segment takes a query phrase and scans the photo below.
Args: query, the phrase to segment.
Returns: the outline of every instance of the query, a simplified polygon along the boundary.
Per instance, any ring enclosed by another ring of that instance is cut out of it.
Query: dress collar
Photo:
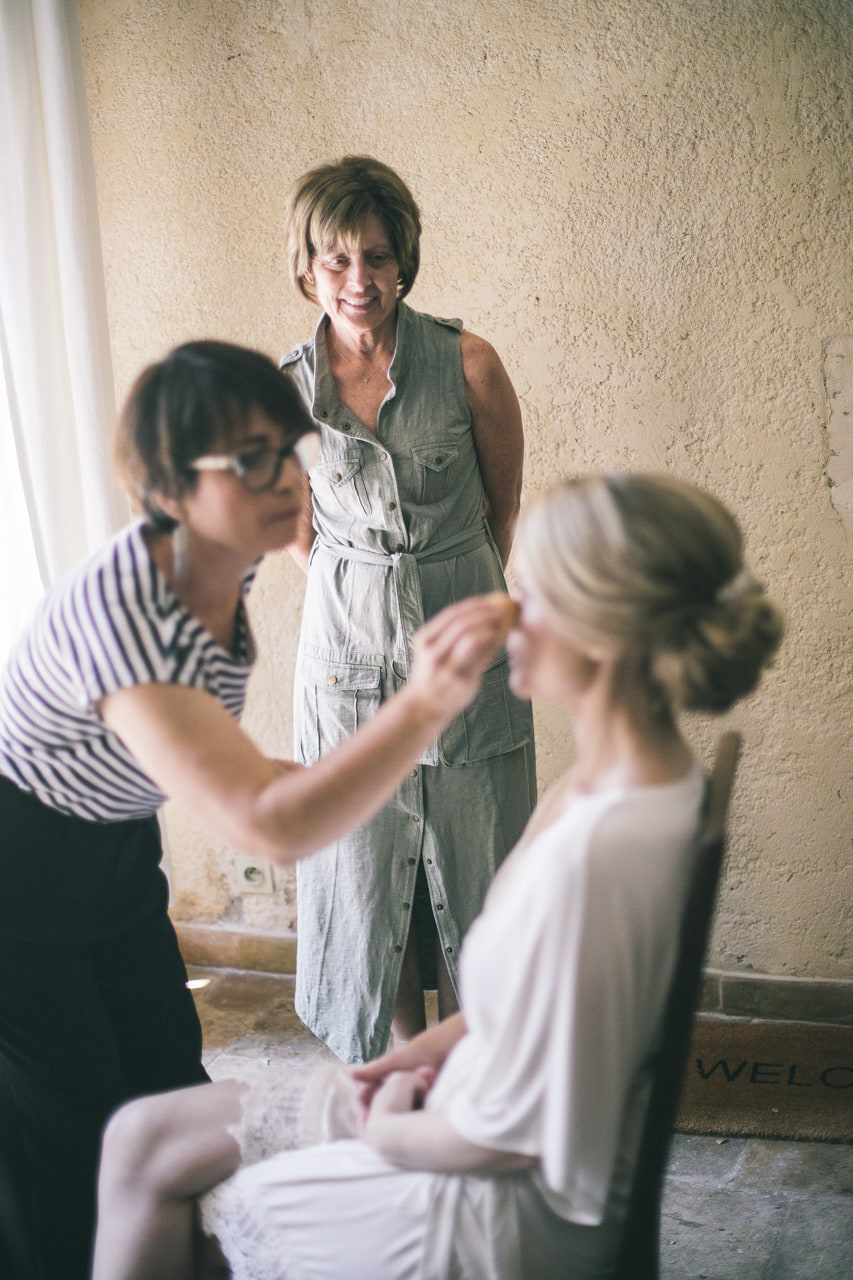
[[[318,320],[314,334],[314,389],[312,411],[314,417],[330,426],[335,427],[339,413],[349,413],[341,403],[335,381],[330,368],[327,339],[328,314],[323,312]],[[397,303],[397,324],[395,349],[387,374],[391,383],[390,399],[395,396],[405,371],[410,344],[408,340],[413,320],[413,312],[402,300]]]

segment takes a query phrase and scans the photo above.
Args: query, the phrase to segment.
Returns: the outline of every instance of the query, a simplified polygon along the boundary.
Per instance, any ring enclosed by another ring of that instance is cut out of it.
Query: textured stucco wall
[[[845,0],[301,0],[79,0],[119,397],[141,364],[183,338],[213,334],[281,353],[310,330],[314,312],[286,284],[280,229],[282,192],[309,164],[350,151],[370,151],[396,166],[411,183],[424,214],[423,268],[411,301],[436,315],[460,315],[500,351],[522,399],[528,440],[526,493],[536,493],[558,474],[590,468],[639,467],[671,470],[706,485],[732,504],[742,519],[753,560],[788,609],[789,631],[783,657],[758,696],[731,718],[748,739],[733,812],[734,836],[711,962],[733,970],[799,976],[850,976],[851,760],[851,372],[853,301],[851,277],[853,7]],[[289,753],[291,672],[301,600],[300,574],[284,555],[263,568],[253,606],[263,657],[246,723],[268,752]],[[286,875],[276,896],[234,897],[228,856],[174,812],[169,819],[178,916],[261,929],[293,925],[293,885]],[[552,781],[570,753],[565,725],[554,708],[538,709],[540,783]],[[696,739],[706,753],[717,727],[697,720]]]

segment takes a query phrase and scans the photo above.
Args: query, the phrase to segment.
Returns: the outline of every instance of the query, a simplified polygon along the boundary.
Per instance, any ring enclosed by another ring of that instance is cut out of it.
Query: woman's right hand
[[[501,591],[467,598],[440,611],[416,633],[413,644],[414,660],[408,688],[431,708],[436,717],[447,721],[469,704],[477,694],[483,673],[503,644],[516,615],[516,606],[509,596]]]

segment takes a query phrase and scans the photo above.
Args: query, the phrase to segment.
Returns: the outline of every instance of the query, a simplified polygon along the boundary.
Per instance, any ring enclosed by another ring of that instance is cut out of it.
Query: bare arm
[[[423,1110],[419,1108],[431,1084],[431,1073],[426,1069],[394,1073],[388,1078],[373,1100],[364,1130],[364,1138],[390,1162],[404,1168],[459,1174],[471,1173],[490,1174],[513,1172],[533,1167],[539,1162],[535,1157],[484,1147],[471,1142],[458,1133],[443,1109]]]
[[[302,506],[299,519],[296,539],[287,549],[300,568],[307,573],[310,556],[316,537],[316,531],[313,525],[313,504],[312,493],[309,479],[307,475],[303,475],[302,480],[303,485]]]
[[[214,698],[199,690],[160,684],[137,686],[108,695],[100,704],[100,713],[160,789],[188,810],[208,829],[247,854],[280,864],[291,863],[363,823],[390,797],[423,750],[476,693],[482,672],[506,636],[500,597],[472,597],[437,614],[416,636],[414,669],[409,683],[352,737],[310,768],[282,771],[278,763],[265,757]]]
[[[504,566],[509,557],[520,505],[524,447],[520,406],[508,374],[490,343],[465,330],[461,336],[461,349],[465,386],[472,417],[472,428],[487,500],[487,518]]]

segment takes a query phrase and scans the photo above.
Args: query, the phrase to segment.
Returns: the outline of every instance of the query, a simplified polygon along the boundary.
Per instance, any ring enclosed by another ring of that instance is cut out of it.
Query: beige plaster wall
[[[215,334],[281,354],[313,326],[313,312],[286,284],[280,229],[282,193],[304,167],[349,151],[370,151],[396,166],[414,188],[424,215],[423,268],[411,301],[436,315],[459,315],[500,350],[522,399],[528,440],[526,491],[534,494],[558,474],[590,468],[639,467],[671,470],[712,488],[740,513],[754,562],[788,609],[789,634],[781,660],[758,696],[731,718],[748,739],[734,807],[734,838],[710,963],[742,972],[831,977],[850,976],[851,757],[850,753],[853,302],[851,275],[853,9],[848,0],[342,0],[79,0],[119,397],[140,365],[185,338]],[[276,895],[234,896],[229,854],[174,812],[168,815],[178,917],[255,929],[292,927],[293,881],[279,874]],[[301,575],[283,555],[264,567],[252,605],[264,658],[253,685],[247,724],[269,753],[289,753],[290,677],[301,604]],[[539,778],[545,788],[570,756],[566,727],[553,707],[538,709]],[[697,720],[696,739],[706,753],[717,728]]]

